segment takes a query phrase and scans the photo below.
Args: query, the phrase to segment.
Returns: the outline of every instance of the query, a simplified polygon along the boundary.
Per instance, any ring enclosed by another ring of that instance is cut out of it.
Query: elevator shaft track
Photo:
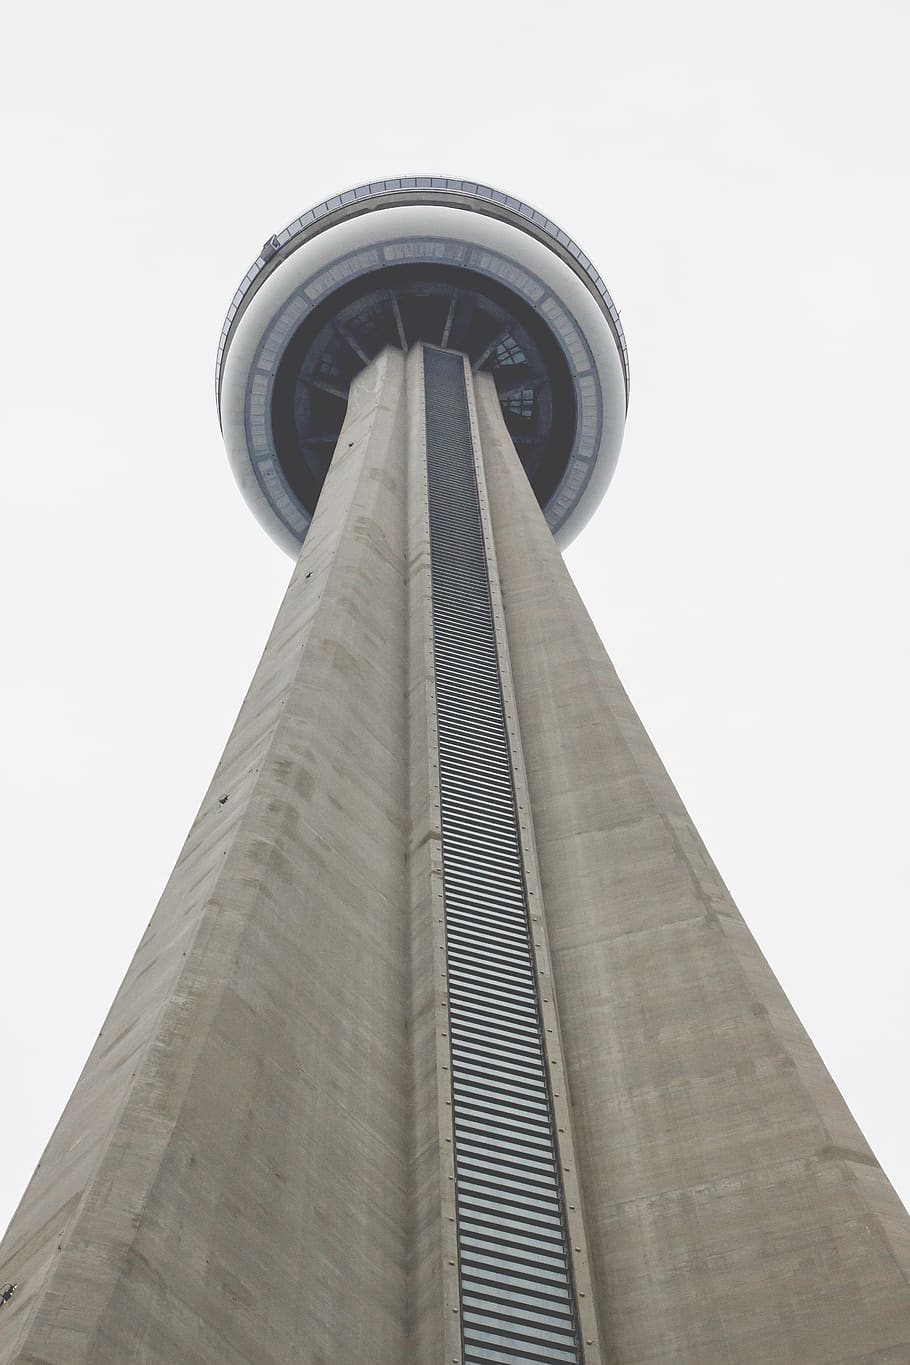
[[[425,347],[424,364],[431,559],[433,642],[436,694],[461,1313],[465,1365],[557,1365],[581,1365],[582,1357],[528,911],[528,898],[462,356]]]

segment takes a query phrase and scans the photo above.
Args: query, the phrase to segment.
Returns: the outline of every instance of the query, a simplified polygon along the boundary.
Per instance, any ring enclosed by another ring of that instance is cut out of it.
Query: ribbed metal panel
[[[463,1343],[465,1365],[581,1364],[555,1129],[546,1070],[517,810],[475,468],[463,364],[460,355],[425,348],[426,420],[431,547],[433,640],[436,683],[452,1086],[456,1163],[456,1194]]]

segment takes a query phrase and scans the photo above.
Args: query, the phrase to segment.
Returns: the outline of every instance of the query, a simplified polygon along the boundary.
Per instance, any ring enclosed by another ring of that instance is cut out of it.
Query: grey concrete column
[[[1,1248],[0,1278],[20,1285],[0,1317],[0,1361],[56,1365],[288,1365],[302,1363],[400,1365],[405,1357],[409,1082],[407,1036],[407,809],[406,634],[403,358],[388,351],[354,382],[348,416],[305,548],[227,749],[176,867],[82,1076]]]
[[[215,778],[90,1059],[0,1250],[0,1278],[19,1285],[0,1313],[0,1365],[291,1365],[457,1365],[461,1358],[455,1182],[448,1013],[422,349],[406,358],[387,350],[353,381],[347,420],[292,583]],[[490,376],[467,377],[480,522],[502,696],[502,751],[522,873],[543,1057],[585,1361],[842,1365],[910,1360],[910,1223],[726,892],[580,604],[506,432]]]
[[[560,558],[504,427],[491,379],[477,376],[481,436],[576,1136],[580,1181],[606,1357],[617,1365],[650,1362],[708,1365],[910,1361],[910,1222],[735,907],[617,678]],[[768,834],[756,829],[756,857]]]
[[[409,649],[408,705],[410,780],[410,833],[408,852],[411,898],[411,954],[410,1041],[412,1072],[411,1112],[412,1156],[408,1365],[459,1365],[462,1359],[455,1210],[453,1130],[448,1062],[445,947],[438,747],[433,654],[423,348],[418,344],[407,357]]]
[[[554,982],[554,972],[547,923],[546,905],[538,863],[532,801],[528,783],[511,656],[508,641],[489,492],[485,475],[486,461],[479,418],[478,392],[499,407],[493,384],[487,384],[487,376],[476,376],[467,389],[473,429],[479,499],[486,544],[486,558],[500,666],[504,709],[508,727],[516,805],[518,809],[522,858],[529,899],[529,916],[542,1030],[542,1045],[551,1080],[551,1098],[558,1145],[570,1253],[580,1333],[579,1345],[586,1365],[604,1365],[605,1358],[598,1319],[598,1301],[591,1275],[590,1252],[579,1173],[570,1082],[565,1070],[565,1052]]]

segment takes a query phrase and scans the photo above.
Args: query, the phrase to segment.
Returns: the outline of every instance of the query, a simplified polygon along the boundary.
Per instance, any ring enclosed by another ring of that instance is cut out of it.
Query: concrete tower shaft
[[[417,347],[407,357],[389,348],[354,379],[340,442],[276,625],[193,829],[74,1093],[0,1249],[0,1279],[18,1286],[0,1312],[0,1365],[200,1365],[578,1363],[774,1361],[839,1365],[910,1358],[910,1232],[907,1217],[728,896],[619,683],[575,592],[504,424],[495,383],[456,354]]]

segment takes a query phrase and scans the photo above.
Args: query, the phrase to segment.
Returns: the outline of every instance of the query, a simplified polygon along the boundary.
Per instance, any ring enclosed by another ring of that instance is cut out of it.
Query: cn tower
[[[890,1365],[910,1361],[910,1221],[734,905],[616,675],[561,560],[607,489],[620,449],[629,395],[629,364],[620,318],[596,266],[555,222],[517,199],[474,181],[408,176],[359,186],[317,206],[268,239],[232,299],[217,351],[217,403],[228,456],[240,489],[263,528],[296,561],[289,587],[218,769],[104,1027],[0,1249],[0,1365],[760,1365]]]

